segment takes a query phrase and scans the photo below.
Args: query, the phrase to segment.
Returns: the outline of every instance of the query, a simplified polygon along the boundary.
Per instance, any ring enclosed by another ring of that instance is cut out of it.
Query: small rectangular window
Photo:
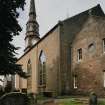
[[[77,76],[75,74],[74,79],[74,89],[77,89]]]
[[[83,60],[82,59],[82,48],[81,48],[77,50],[78,56],[77,54],[78,60],[79,61]]]
[[[105,88],[105,69],[103,72],[103,85]]]
[[[105,53],[105,37],[103,40],[103,53]]]

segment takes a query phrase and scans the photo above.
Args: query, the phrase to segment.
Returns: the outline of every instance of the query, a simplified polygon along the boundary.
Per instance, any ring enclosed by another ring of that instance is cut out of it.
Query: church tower
[[[37,43],[40,38],[39,35],[39,25],[36,20],[36,15],[35,4],[34,0],[31,0],[30,3],[30,8],[29,15],[29,19],[26,25],[26,31],[25,44],[25,51],[24,49],[25,52],[29,50],[35,43]]]

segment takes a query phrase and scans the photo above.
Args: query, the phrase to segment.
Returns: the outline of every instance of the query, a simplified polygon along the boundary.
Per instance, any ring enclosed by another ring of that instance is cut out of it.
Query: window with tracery
[[[45,86],[46,84],[46,57],[44,52],[42,50],[39,57],[39,85],[40,85],[43,86],[41,85]]]
[[[30,58],[27,64],[27,73],[29,77],[28,76],[27,83],[27,88],[28,90],[31,89],[32,85],[32,70]]]

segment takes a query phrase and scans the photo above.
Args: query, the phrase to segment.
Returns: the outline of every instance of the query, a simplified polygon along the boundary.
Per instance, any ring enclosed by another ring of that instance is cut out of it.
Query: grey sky
[[[86,10],[98,4],[100,4],[104,12],[105,12],[105,0],[35,0],[36,6],[37,20],[40,26],[39,28],[39,32],[41,37],[51,29],[59,20],[63,20],[67,18],[68,17],[70,17]],[[14,38],[16,39],[12,42],[17,46],[22,48],[17,52],[19,53],[18,57],[20,57],[23,53],[24,47],[25,49],[25,44],[24,40],[26,29],[26,23],[28,19],[29,5],[30,0],[26,0],[26,4],[27,3],[25,7],[25,11],[22,11],[20,14],[19,22],[23,29],[23,30],[20,34],[20,36]]]

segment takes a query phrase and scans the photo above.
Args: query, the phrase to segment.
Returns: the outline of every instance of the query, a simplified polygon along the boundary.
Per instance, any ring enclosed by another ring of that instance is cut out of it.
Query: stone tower
[[[30,8],[29,15],[29,19],[26,25],[26,30],[25,43],[25,51],[24,49],[25,52],[29,50],[35,43],[37,43],[40,38],[39,35],[39,25],[36,20],[36,13],[35,8],[35,4],[34,0],[31,0],[30,3]]]

